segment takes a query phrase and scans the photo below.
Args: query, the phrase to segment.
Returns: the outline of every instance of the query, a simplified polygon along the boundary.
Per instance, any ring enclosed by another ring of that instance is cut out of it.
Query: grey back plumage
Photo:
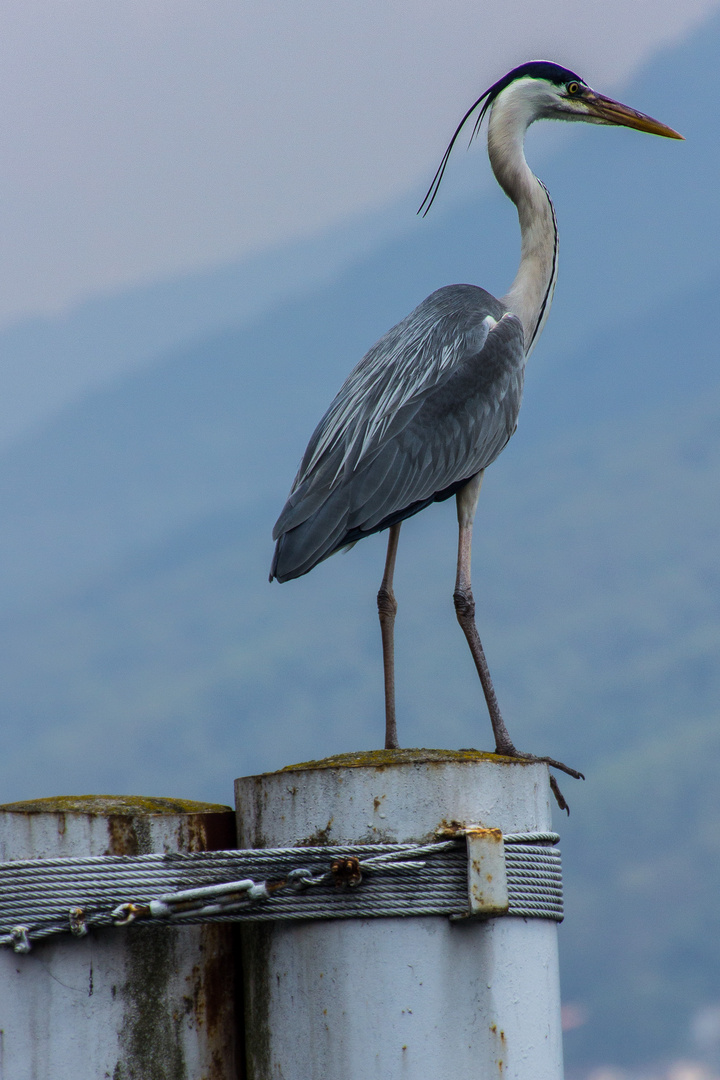
[[[302,575],[338,549],[414,514],[433,501],[449,497],[496,458],[514,431],[521,400],[525,360],[522,324],[485,290],[471,285],[452,285],[436,291],[373,346],[348,377],[312,436],[286,504],[272,532],[277,543],[270,576],[282,581]]]

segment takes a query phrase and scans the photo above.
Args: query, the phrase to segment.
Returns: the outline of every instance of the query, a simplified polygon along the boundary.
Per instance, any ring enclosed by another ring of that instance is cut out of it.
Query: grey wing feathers
[[[450,286],[431,295],[409,316],[385,335],[354,369],[313,434],[288,499],[272,534],[278,541],[270,575],[282,580],[301,575],[339,548],[415,512],[435,499],[446,497],[495,459],[514,431],[521,399],[524,370],[523,329],[517,317],[507,314],[496,299],[475,286]]]

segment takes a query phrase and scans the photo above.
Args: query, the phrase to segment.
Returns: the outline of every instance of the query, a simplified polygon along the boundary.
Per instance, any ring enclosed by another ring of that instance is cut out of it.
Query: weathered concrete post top
[[[485,1080],[493,1076],[523,1080],[562,1080],[562,1058],[556,922],[543,918],[504,917],[454,922],[441,916],[252,924],[243,928],[248,1076],[253,1080],[281,1076],[288,1080],[395,1080],[403,1077],[435,1080]],[[551,828],[551,797],[547,766],[471,751],[405,750],[345,755],[236,781],[238,847],[299,847],[316,845],[427,842],[459,826],[480,825],[507,833],[548,832]]]

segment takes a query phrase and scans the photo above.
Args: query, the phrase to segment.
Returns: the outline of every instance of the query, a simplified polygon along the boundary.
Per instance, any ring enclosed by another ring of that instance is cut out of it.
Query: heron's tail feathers
[[[339,489],[310,516],[278,536],[270,573],[270,580],[276,579],[281,582],[304,575],[320,562],[343,546],[343,539],[347,532],[350,510],[347,493]]]

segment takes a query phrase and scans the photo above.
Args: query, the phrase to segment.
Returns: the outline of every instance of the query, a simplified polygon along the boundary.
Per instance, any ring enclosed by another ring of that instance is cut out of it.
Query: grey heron
[[[547,190],[530,169],[524,156],[524,136],[530,124],[542,118],[628,127],[679,140],[683,137],[664,124],[592,90],[579,75],[550,61],[534,61],[515,68],[483,93],[459,123],[420,209],[426,214],[436,195],[452,149],[464,125],[477,112],[471,142],[488,114],[488,154],[495,178],[517,208],[521,234],[521,263],[508,293],[498,299],[476,285],[454,284],[435,291],[370,349],[350,374],[313,433],[273,534],[276,546],[269,577],[282,582],[303,575],[330,555],[379,530],[390,529],[385,567],[377,598],[383,650],[386,725],[385,748],[398,748],[394,678],[394,623],[397,605],[393,591],[393,577],[401,522],[433,503],[456,495],[459,538],[454,600],[457,617],[468,642],[486,700],[498,754],[545,762],[578,778],[581,774],[553,759],[519,753],[510,738],[498,704],[476,624],[470,572],[472,528],[485,468],[496,459],[516,429],[526,362],[539,337],[550,310],[558,269],[558,236],[554,209]],[[552,777],[554,793],[563,809],[567,807]]]

